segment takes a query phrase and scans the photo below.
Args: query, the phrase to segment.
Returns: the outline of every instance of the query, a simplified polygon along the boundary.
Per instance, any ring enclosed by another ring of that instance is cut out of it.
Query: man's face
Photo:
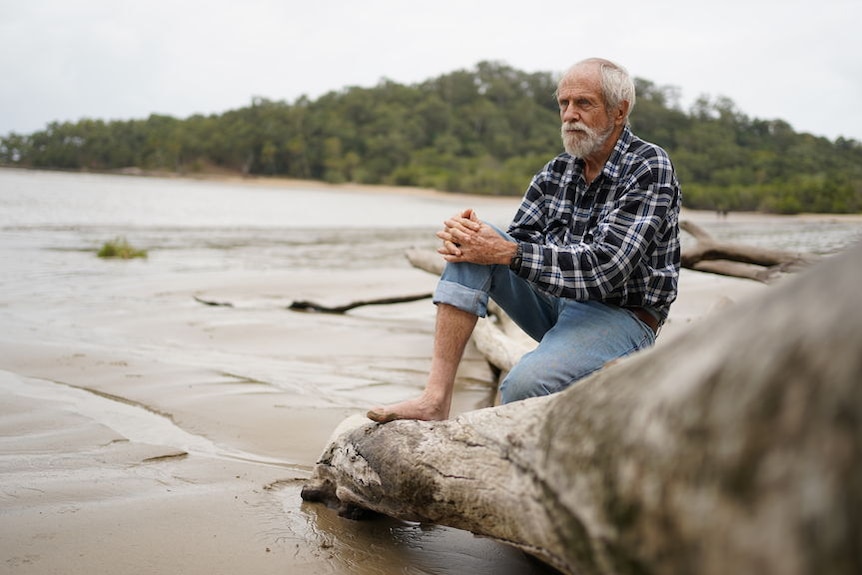
[[[596,74],[574,72],[561,82],[558,92],[558,103],[562,122],[561,133],[565,150],[573,156],[584,158],[602,150],[615,127],[612,117],[608,112],[601,92],[599,80]]]

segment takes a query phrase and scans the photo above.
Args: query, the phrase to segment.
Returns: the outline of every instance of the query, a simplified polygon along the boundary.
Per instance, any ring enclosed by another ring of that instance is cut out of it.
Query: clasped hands
[[[503,264],[508,265],[517,250],[517,244],[504,238],[493,228],[480,220],[474,210],[467,209],[445,221],[443,229],[437,232],[436,236],[443,241],[443,245],[437,250],[447,262],[466,262],[486,265],[495,264]]]

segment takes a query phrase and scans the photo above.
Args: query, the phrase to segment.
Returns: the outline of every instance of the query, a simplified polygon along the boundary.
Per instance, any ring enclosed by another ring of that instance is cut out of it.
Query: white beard
[[[614,127],[611,122],[607,129],[603,131],[592,129],[580,122],[567,122],[562,124],[561,129],[561,134],[564,147],[566,152],[575,157],[584,158],[600,150],[612,132]],[[570,129],[577,129],[573,133]]]

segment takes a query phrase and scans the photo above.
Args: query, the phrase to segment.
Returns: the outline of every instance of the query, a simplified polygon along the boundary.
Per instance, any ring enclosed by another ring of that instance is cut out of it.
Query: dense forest
[[[473,69],[456,71],[412,86],[385,80],[370,88],[348,87],[312,100],[304,96],[291,103],[255,97],[250,106],[220,114],[179,119],[161,114],[138,120],[114,121],[86,119],[73,123],[52,123],[45,129],[28,135],[10,134],[0,138],[0,165],[52,169],[108,171],[128,168],[185,173],[220,171],[338,182],[405,185],[468,193],[521,195],[535,171],[561,150],[554,73],[524,73],[499,62],[481,62]],[[687,208],[781,212],[862,212],[862,142],[840,138],[835,141],[795,131],[785,121],[748,118],[727,98],[700,97],[687,111],[680,107],[678,89],[637,79],[637,102],[630,121],[636,134],[665,148],[676,165]]]

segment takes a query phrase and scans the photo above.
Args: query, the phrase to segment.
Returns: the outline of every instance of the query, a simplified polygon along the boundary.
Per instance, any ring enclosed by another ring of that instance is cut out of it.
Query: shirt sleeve
[[[510,228],[510,234],[522,244],[522,265],[516,272],[542,290],[554,295],[579,300],[625,301],[625,284],[634,275],[649,276],[649,254],[656,242],[656,236],[677,199],[678,190],[670,163],[664,155],[651,162],[644,159],[633,166],[629,172],[614,183],[606,201],[596,205],[591,213],[596,225],[587,228],[582,238],[572,238],[572,243],[561,245],[546,240],[543,232],[554,225],[546,220],[546,197],[541,179],[534,179]]]

